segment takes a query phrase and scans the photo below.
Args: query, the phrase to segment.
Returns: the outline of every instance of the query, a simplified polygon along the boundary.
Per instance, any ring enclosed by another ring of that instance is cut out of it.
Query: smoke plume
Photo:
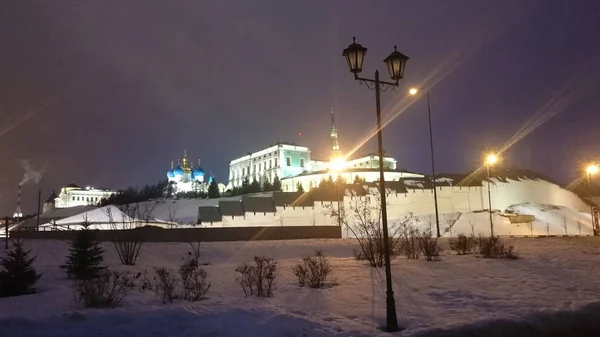
[[[21,159],[21,165],[24,170],[24,174],[22,179],[19,185],[23,185],[31,181],[32,181],[36,184],[39,183],[39,182],[42,178],[43,169],[37,170],[36,171],[33,167],[27,160],[23,159],[22,161]]]

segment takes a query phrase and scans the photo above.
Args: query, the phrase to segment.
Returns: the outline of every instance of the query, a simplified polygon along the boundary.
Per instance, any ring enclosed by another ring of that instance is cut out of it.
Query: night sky
[[[0,215],[14,212],[17,188],[23,176],[23,159],[43,175],[37,185],[34,176],[23,188],[23,212],[34,213],[38,188],[44,197],[72,181],[78,184],[119,188],[152,184],[164,178],[171,161],[181,157],[184,149],[221,183],[228,179],[228,161],[280,140],[311,146],[314,157],[326,157],[330,107],[335,109],[342,151],[353,148],[372,132],[375,122],[374,93],[351,78],[341,51],[351,43],[353,35],[368,51],[362,75],[372,77],[376,67],[388,78],[382,61],[394,47],[410,57],[400,88],[382,94],[383,119],[391,121],[384,130],[384,146],[388,154],[398,158],[398,166],[413,171],[430,172],[426,102],[406,95],[410,86],[430,87],[437,168],[441,172],[465,172],[479,165],[482,152],[512,144],[504,154],[503,166],[535,169],[566,184],[577,178],[583,161],[600,157],[600,1],[456,1],[321,1],[1,1],[0,10]],[[358,154],[376,151],[374,138],[357,150]]]

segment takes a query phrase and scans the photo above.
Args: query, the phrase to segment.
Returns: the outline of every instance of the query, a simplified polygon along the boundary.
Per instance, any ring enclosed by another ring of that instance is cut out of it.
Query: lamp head
[[[594,164],[589,164],[586,168],[586,173],[589,175],[594,175],[600,172],[600,169],[598,165]]]
[[[497,155],[493,153],[491,153],[487,155],[485,159],[485,165],[490,166],[494,165],[495,164],[499,161],[499,159]]]

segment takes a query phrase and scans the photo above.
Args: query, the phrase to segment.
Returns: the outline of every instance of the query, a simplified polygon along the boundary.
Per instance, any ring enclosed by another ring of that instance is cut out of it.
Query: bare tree
[[[565,231],[565,235],[568,235],[567,228],[567,217],[565,216],[563,216],[563,227]]]
[[[534,235],[533,229],[534,227],[534,221],[530,221],[532,222],[528,222],[527,225],[530,231],[532,238]]]
[[[582,223],[580,219],[577,220],[577,225],[579,233],[579,236],[583,235],[582,234]]]
[[[174,228],[173,227],[176,222],[176,209],[175,209],[170,206],[169,207],[169,216],[168,214],[169,224],[170,228]]]
[[[462,214],[463,213],[457,212],[455,213],[445,214],[444,216],[447,226],[444,231],[444,233],[448,233],[449,232],[451,237],[453,237],[453,235],[452,230],[454,226],[460,218]]]
[[[379,195],[371,195],[367,197],[355,198],[349,201],[348,206],[342,205],[339,210],[335,207],[328,207],[328,214],[337,222],[345,226],[356,238],[366,259],[372,267],[380,267],[384,266],[384,243],[383,230],[381,222],[381,212],[380,199]],[[400,249],[400,241],[403,229],[407,228],[407,224],[413,222],[413,217],[412,213],[408,213],[401,219],[394,223],[388,223],[388,248],[392,259],[401,253]]]
[[[121,212],[120,219],[115,216],[110,205],[106,210],[112,230],[112,235],[111,240],[118,254],[121,263],[125,265],[135,265],[143,244],[143,239],[139,227],[148,225],[152,219],[152,213],[156,204],[154,203],[144,203],[142,204],[137,203],[124,205],[118,208]]]

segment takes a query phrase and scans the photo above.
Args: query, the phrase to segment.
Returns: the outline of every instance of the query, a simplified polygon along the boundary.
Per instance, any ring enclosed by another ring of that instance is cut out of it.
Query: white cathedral
[[[214,175],[210,174],[206,180],[205,177],[206,175],[204,170],[200,165],[200,160],[198,160],[198,165],[195,169],[192,164],[191,164],[187,157],[187,151],[184,149],[184,154],[182,159],[177,161],[177,166],[174,168],[174,162],[171,162],[171,168],[167,173],[167,178],[169,183],[173,184],[174,189],[174,193],[180,193],[192,192],[207,193],[209,186],[215,179]],[[218,189],[221,194],[226,191],[226,186],[221,183],[217,183]]]
[[[211,174],[205,182],[205,171],[200,165],[200,160],[198,160],[198,166],[194,169],[187,158],[187,151],[184,150],[184,155],[182,159],[178,161],[177,166],[174,168],[174,162],[171,162],[171,168],[167,173],[168,182],[173,184],[175,194],[176,193],[183,192],[207,192],[209,184],[211,183],[214,178]]]

